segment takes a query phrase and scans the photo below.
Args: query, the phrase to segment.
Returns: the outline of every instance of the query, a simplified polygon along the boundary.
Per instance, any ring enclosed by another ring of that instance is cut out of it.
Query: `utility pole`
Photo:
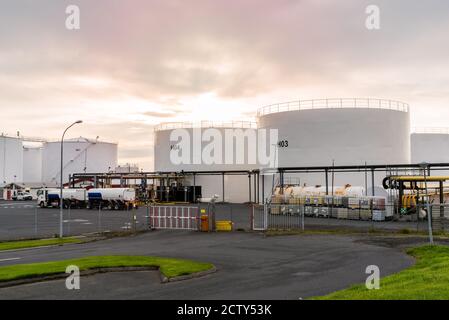
[[[60,200],[59,206],[60,204],[60,228],[59,237],[62,238],[63,236],[63,151],[64,137],[67,131],[72,127],[77,124],[81,124],[83,122],[80,120],[78,120],[65,129],[62,136],[60,150],[61,148],[60,165],[60,197],[59,202]]]

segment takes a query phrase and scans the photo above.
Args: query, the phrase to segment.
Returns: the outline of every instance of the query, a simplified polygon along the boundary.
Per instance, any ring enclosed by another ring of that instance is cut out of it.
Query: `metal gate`
[[[304,210],[304,206],[292,205],[266,204],[263,206],[252,206],[252,229],[256,231],[262,231],[270,229],[288,230],[295,229],[299,229],[304,230],[304,218],[305,214]]]
[[[251,212],[251,224],[252,230],[257,231],[262,231],[267,230],[268,226],[267,225],[267,215],[266,206],[268,205],[264,204],[266,205],[252,205]]]
[[[149,209],[149,224],[150,228],[155,229],[166,229],[189,230],[199,230],[200,224],[199,207],[179,206],[151,206]]]

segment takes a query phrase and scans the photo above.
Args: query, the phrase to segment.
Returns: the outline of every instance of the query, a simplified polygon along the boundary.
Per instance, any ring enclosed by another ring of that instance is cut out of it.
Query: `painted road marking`
[[[85,222],[89,222],[89,220],[81,219],[74,219],[70,220],[63,220],[64,223],[73,222],[79,222],[77,223]]]
[[[12,258],[0,259],[0,262],[4,262],[9,261],[19,260],[23,258],[17,257],[16,258]]]

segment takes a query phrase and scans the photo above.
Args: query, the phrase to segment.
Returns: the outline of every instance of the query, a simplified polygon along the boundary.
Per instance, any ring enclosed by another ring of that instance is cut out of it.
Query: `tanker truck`
[[[114,210],[122,210],[127,209],[136,208],[136,194],[135,189],[129,188],[98,188],[96,189],[90,189],[88,192],[88,200],[87,207],[90,209],[96,209],[100,208]]]
[[[85,189],[77,189],[74,188],[70,189],[63,189],[62,193],[63,203],[63,208],[85,208],[87,203],[87,197]],[[38,204],[41,208],[52,207],[60,207],[60,189],[48,189],[46,188],[38,190],[37,195],[37,199]]]

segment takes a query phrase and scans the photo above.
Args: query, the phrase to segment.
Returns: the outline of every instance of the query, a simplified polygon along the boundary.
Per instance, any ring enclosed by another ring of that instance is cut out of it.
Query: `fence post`
[[[102,232],[101,221],[101,203],[99,204],[98,215],[98,219],[97,223],[98,227],[98,232],[102,233],[100,232]]]
[[[252,207],[250,203],[250,224],[251,231],[254,231],[254,207],[253,205]]]
[[[67,234],[69,237],[70,233],[70,226],[71,218],[71,214],[70,209],[71,211],[71,206],[69,202],[68,209],[68,213]]]
[[[149,208],[149,204],[147,201],[146,206],[146,215],[147,229],[150,229],[150,219]]]
[[[35,208],[35,237],[37,237],[38,231],[38,217],[37,212],[38,208],[36,206]]]
[[[138,232],[137,231],[137,210],[133,205],[131,212],[132,210],[133,221],[133,225],[134,233]]]
[[[306,230],[305,229],[305,219],[304,215],[305,213],[304,206],[300,206],[300,211],[302,223],[301,222],[302,226],[302,231]]]

